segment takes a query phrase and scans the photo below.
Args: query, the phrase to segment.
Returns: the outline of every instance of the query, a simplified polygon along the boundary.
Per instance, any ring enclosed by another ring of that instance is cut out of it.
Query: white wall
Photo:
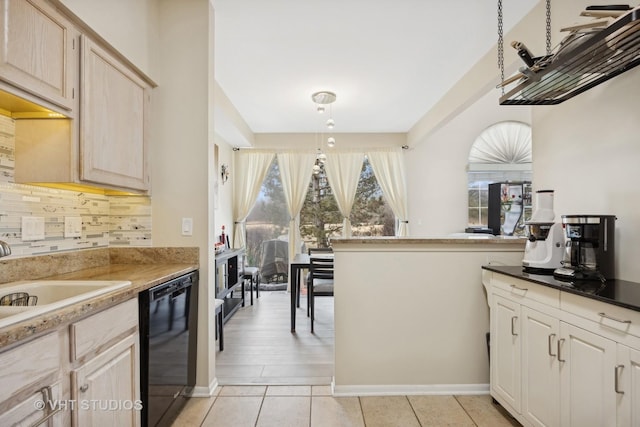
[[[640,98],[640,69],[636,68],[557,106],[534,108],[532,125],[534,169],[533,178],[534,189],[550,188],[555,190],[554,204],[556,215],[567,214],[615,214],[618,219],[616,223],[616,277],[627,280],[640,282],[640,247],[638,243],[640,239],[640,124],[637,105]]]
[[[488,391],[489,369],[485,335],[489,330],[489,312],[482,280],[481,266],[491,263],[498,265],[513,264],[522,259],[523,243],[514,241],[495,244],[468,243],[464,240],[448,243],[401,239],[392,241],[335,242],[335,375],[334,392],[343,395],[392,394],[440,394],[479,393]]]
[[[233,180],[233,154],[232,147],[225,140],[216,135],[215,142],[218,146],[218,163],[216,169],[216,179],[218,182],[217,195],[218,199],[214,214],[215,219],[215,223],[213,231],[216,238],[221,234],[221,227],[225,225],[225,233],[229,236],[229,240],[232,245],[233,241],[234,221],[232,214]],[[220,167],[223,163],[227,165],[231,168],[228,181],[222,184],[220,173]]]
[[[214,178],[213,159],[214,145],[212,123],[213,112],[211,108],[213,37],[213,10],[208,0],[191,0],[187,1],[159,0],[159,36],[154,45],[154,59],[153,68],[156,72],[158,85],[154,92],[154,136],[152,146],[152,198],[154,229],[154,245],[159,246],[196,246],[200,248],[200,269],[197,384],[202,394],[215,378],[215,342],[210,338],[214,336],[214,317],[209,308],[213,299],[214,261],[213,249],[214,235],[213,186]],[[181,218],[193,218],[193,236],[181,236]]]
[[[506,120],[514,120],[530,123],[530,107],[505,107],[498,104],[500,90],[492,90],[456,117],[422,140],[410,142],[410,149],[404,154],[407,169],[409,212],[409,228],[411,236],[432,236],[464,231],[468,221],[467,165],[469,152],[476,137],[486,128],[494,123]]]
[[[150,52],[152,41],[151,39],[155,33],[154,24],[157,20],[148,18],[155,16],[158,0],[111,0],[107,1],[101,0],[58,0],[86,23],[103,38],[144,72],[150,75],[151,63]]]

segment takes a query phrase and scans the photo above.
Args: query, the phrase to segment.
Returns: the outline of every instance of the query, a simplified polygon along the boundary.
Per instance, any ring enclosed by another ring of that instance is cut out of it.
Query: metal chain
[[[551,0],[546,0],[546,53],[547,55],[551,55]]]
[[[504,52],[503,29],[503,19],[502,0],[498,0],[498,43],[497,47],[498,51],[498,66],[500,70],[501,83],[502,95],[504,96],[505,91],[503,83],[504,83]]]

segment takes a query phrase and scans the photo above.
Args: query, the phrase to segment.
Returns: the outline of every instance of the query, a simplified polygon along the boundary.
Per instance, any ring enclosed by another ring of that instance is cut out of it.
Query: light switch
[[[182,235],[185,236],[191,236],[193,232],[193,219],[191,218],[182,218]]]
[[[45,236],[45,221],[44,217],[27,216],[23,216],[21,219],[22,226],[21,231],[22,241],[44,240]]]
[[[81,237],[82,233],[82,217],[64,217],[64,237],[67,238],[77,237]]]

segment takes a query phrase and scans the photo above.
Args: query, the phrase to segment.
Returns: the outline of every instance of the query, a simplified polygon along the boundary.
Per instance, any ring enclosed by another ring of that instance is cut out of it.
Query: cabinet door
[[[114,57],[87,38],[82,36],[81,62],[82,66],[81,82],[80,131],[81,165],[80,176],[81,180],[138,190],[149,190],[147,139],[146,125],[149,107],[150,87],[132,71]]]
[[[560,363],[561,389],[561,416],[562,426],[569,427],[589,427],[616,426],[616,394],[614,390],[614,374],[616,362],[616,342],[566,323],[561,322],[560,341],[558,348],[558,359]]]
[[[77,61],[74,55],[75,31],[70,23],[55,11],[49,4],[42,0],[0,0],[3,13],[3,29],[0,33],[0,79],[7,81],[20,88],[68,110],[72,110],[73,100],[73,82],[77,75],[76,71]]]
[[[108,350],[93,359],[78,369],[72,372],[72,399],[77,400],[77,408],[73,412],[73,426],[140,426],[140,411],[141,407],[139,385],[139,364],[138,333],[126,338]]]
[[[519,304],[494,294],[493,299],[494,305],[491,310],[491,392],[501,403],[510,405],[516,412],[520,413],[521,401],[521,342],[520,333],[521,325],[520,312],[521,308]]]
[[[619,427],[625,427],[640,426],[640,351],[618,344],[618,359],[616,369],[614,373],[616,376],[616,389],[618,409],[617,414]]]
[[[522,321],[522,415],[535,426],[560,426],[560,380],[559,363],[557,357],[557,343],[560,332],[559,319],[524,306],[521,313]]]

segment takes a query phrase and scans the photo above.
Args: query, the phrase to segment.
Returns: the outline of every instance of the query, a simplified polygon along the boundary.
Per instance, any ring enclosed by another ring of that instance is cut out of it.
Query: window
[[[532,177],[531,132],[529,125],[519,122],[507,121],[494,124],[483,131],[476,139],[470,151],[468,173],[468,226],[488,226],[488,184],[496,182],[530,182]],[[527,212],[525,210],[525,220]]]
[[[320,171],[313,176],[301,213],[301,235],[307,247],[327,247],[329,238],[341,236],[343,219],[340,213],[325,174],[324,168],[320,165]],[[370,164],[365,157],[350,218],[352,226],[352,236],[393,236],[395,216],[385,201]]]
[[[287,209],[277,159],[274,160],[264,181],[257,201],[246,220],[246,253],[248,265],[260,266],[262,271],[266,262],[272,267],[271,260],[265,259],[265,247],[281,246],[273,241],[288,241],[289,215]],[[331,190],[323,166],[317,174],[313,175],[300,216],[300,231],[305,247],[328,247],[329,237],[342,236],[342,218]],[[369,162],[365,158],[351,215],[352,236],[394,236],[395,216],[385,201]],[[286,281],[286,274],[280,274],[280,269],[277,265],[272,275],[262,275],[263,283]],[[277,255],[278,260],[284,257]]]
[[[248,265],[264,267],[264,263],[268,262],[270,267],[276,266],[274,257],[273,263],[268,260],[262,259],[263,251],[263,246],[270,246],[269,242],[288,239],[288,231],[289,219],[277,160],[274,159],[263,183],[257,200],[246,221],[246,253]],[[272,274],[262,274],[262,281],[266,283],[270,281],[286,281],[286,277],[276,273],[277,267]]]

